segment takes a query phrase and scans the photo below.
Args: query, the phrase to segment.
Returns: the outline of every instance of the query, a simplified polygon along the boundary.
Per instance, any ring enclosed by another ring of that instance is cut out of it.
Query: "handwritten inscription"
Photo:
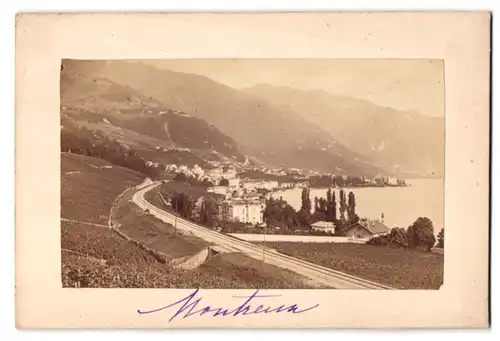
[[[138,310],[138,314],[148,314],[155,313],[172,308],[176,309],[168,321],[170,322],[178,317],[185,318],[196,315],[200,316],[207,315],[214,317],[223,316],[231,316],[276,313],[289,313],[298,314],[306,312],[318,307],[318,304],[305,308],[301,308],[296,304],[287,305],[283,304],[274,307],[258,304],[258,299],[262,299],[274,297],[280,297],[283,295],[266,295],[260,294],[258,289],[249,296],[233,296],[233,298],[246,299],[243,303],[234,308],[219,308],[208,305],[204,306],[201,302],[204,297],[197,296],[199,289],[197,289],[189,295],[173,303],[151,310]]]

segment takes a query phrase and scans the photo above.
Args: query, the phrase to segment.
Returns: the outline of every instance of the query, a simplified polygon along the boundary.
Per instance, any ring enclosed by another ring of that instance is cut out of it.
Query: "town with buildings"
[[[232,162],[209,162],[210,167],[204,168],[198,165],[191,166],[171,164],[165,167],[165,173],[173,175],[173,181],[183,181],[200,185],[207,194],[212,194],[211,198],[215,197],[217,209],[216,220],[220,222],[234,222],[248,227],[267,228],[265,232],[270,233],[286,233],[287,229],[281,229],[278,225],[268,226],[265,215],[271,196],[274,192],[298,189],[307,189],[311,187],[311,183],[315,178],[320,187],[344,188],[366,186],[406,186],[405,181],[398,178],[383,176],[369,178],[330,174],[322,174],[295,168],[291,169],[258,167],[249,164],[247,159],[244,163],[240,164]],[[354,239],[365,240],[378,236],[386,235],[391,229],[384,224],[383,217],[374,220],[364,217],[343,224],[342,235]],[[294,234],[336,235],[339,231],[339,227],[330,219],[323,220],[313,219],[308,226],[292,229]],[[203,203],[207,196],[203,195],[196,200],[194,207],[195,216],[199,217]],[[220,231],[222,227],[220,223],[216,228]],[[150,163],[151,168],[158,165]],[[250,230],[244,229],[238,232],[245,232]],[[260,231],[252,229],[254,234]]]

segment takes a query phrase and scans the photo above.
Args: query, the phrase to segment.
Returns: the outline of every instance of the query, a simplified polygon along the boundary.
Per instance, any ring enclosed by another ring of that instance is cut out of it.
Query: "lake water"
[[[406,180],[408,187],[391,187],[343,188],[347,195],[351,191],[355,194],[356,204],[356,212],[360,218],[367,217],[373,219],[380,218],[382,213],[384,214],[384,222],[389,227],[402,227],[406,228],[410,225],[419,217],[428,217],[434,224],[436,235],[444,225],[444,179],[414,179],[412,180]],[[299,211],[301,204],[301,189],[293,189],[273,193],[272,196],[276,198],[281,196],[293,207]],[[310,193],[313,208],[314,206],[314,197],[326,197],[327,188],[321,189],[315,189],[311,188]],[[335,189],[337,202],[337,208],[340,195],[339,189]]]

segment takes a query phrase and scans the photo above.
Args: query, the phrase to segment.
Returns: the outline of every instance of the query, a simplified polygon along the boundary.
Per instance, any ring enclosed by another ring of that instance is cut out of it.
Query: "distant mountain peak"
[[[379,167],[371,163],[370,159],[344,146],[335,135],[330,133],[323,125],[312,122],[302,114],[240,90],[232,88],[214,81],[204,76],[183,73],[160,69],[141,63],[130,63],[119,61],[104,62],[100,61],[65,61],[66,68],[95,77],[102,77],[135,90],[147,99],[153,99],[161,104],[159,108],[166,108],[190,115],[205,121],[233,140],[245,154],[252,154],[266,163],[297,168],[305,168],[328,172],[339,167],[353,174],[369,174],[380,171]],[[259,87],[272,87],[262,83]],[[295,142],[301,140],[300,146]]]

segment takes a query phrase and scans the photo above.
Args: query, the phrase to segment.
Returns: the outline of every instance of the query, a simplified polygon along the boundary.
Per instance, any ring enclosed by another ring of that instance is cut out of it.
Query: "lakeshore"
[[[375,187],[331,188],[338,194],[339,190],[352,191],[356,197],[356,211],[360,217],[368,217],[373,219],[380,218],[381,214],[384,214],[385,224],[389,227],[408,227],[416,218],[425,216],[429,218],[433,221],[436,235],[444,225],[444,179],[410,179],[407,186],[393,187]],[[300,209],[301,203],[301,188],[294,188],[272,192],[267,196],[277,198],[281,197],[286,201],[296,210]],[[316,197],[325,197],[328,188],[311,188],[310,196],[312,201]]]

